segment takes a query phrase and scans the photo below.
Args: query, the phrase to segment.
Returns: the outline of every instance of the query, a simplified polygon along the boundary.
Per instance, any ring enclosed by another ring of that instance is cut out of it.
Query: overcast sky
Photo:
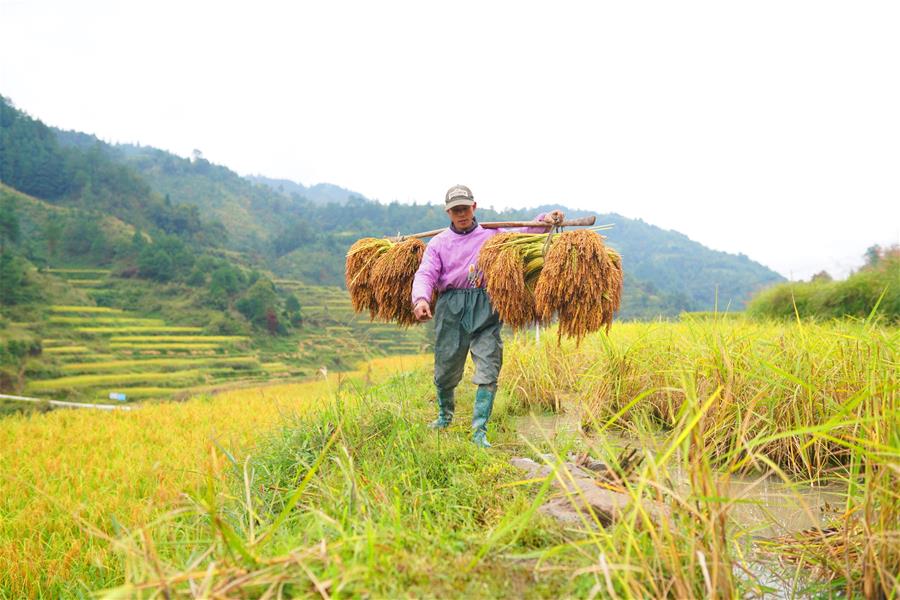
[[[28,113],[53,126],[89,132],[111,142],[140,142],[187,156],[194,149],[240,173],[337,184],[382,201],[439,202],[450,184],[467,183],[483,206],[524,207],[550,202],[601,212],[612,211],[684,233],[711,248],[743,253],[796,280],[823,269],[842,276],[858,265],[868,245],[900,243],[900,3],[827,1],[506,3],[494,2],[255,2],[0,0],[0,92]]]

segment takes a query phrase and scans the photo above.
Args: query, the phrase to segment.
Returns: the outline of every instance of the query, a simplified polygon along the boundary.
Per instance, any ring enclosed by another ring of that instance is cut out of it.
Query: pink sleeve
[[[551,230],[548,226],[547,228],[541,227],[529,227],[527,228],[522,228],[523,231],[529,233],[545,233]],[[537,221],[542,221],[546,215],[546,213],[541,213],[532,220]]]
[[[531,233],[545,233],[551,230],[549,227],[517,227],[513,228],[505,228],[501,231],[508,232]],[[546,213],[539,213],[532,221],[541,221],[546,215]]]
[[[422,261],[415,275],[412,290],[412,294],[411,298],[414,306],[420,300],[425,300],[430,304],[435,286],[439,278],[441,270],[442,262],[434,240],[426,246]]]

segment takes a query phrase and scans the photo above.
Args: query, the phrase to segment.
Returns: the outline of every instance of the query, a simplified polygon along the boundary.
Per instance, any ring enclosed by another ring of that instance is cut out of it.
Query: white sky
[[[258,173],[312,184],[329,181],[383,201],[441,201],[450,184],[467,183],[483,206],[510,207],[555,202],[600,212],[613,211],[681,232],[713,248],[744,253],[789,277],[804,278],[823,268],[840,276],[858,265],[868,245],[900,243],[900,2],[765,1],[528,3],[524,2],[253,2],[0,0],[0,92],[28,113],[51,125],[93,133],[111,142],[141,142],[186,156],[194,149],[242,174]]]

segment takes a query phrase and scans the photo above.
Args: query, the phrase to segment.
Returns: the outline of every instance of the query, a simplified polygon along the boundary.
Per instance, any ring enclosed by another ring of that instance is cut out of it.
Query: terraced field
[[[165,398],[185,389],[239,379],[260,379],[275,376],[263,368],[256,352],[251,349],[249,339],[242,336],[203,335],[200,327],[169,326],[162,319],[150,319],[132,315],[120,309],[86,306],[51,306],[48,323],[52,336],[43,339],[44,366],[40,372],[32,372],[25,386],[25,394],[53,399],[79,399],[83,401],[110,402],[110,394],[124,394],[126,400],[151,397]],[[295,373],[290,369],[279,369],[277,374],[290,376]]]
[[[304,319],[311,326],[300,341],[297,349],[301,361],[316,364],[324,364],[335,357],[358,355],[367,357],[403,354],[417,354],[428,351],[430,342],[430,326],[413,327],[403,330],[392,324],[372,323],[367,316],[354,314],[347,291],[333,287],[315,286],[292,280],[275,280],[276,285],[295,294],[300,302]]]
[[[117,404],[110,395],[124,395],[126,401],[149,398],[162,399],[234,384],[314,376],[324,367],[329,370],[353,370],[361,360],[401,354],[420,354],[429,350],[429,326],[403,330],[391,324],[372,323],[367,316],[354,314],[346,290],[304,284],[296,281],[278,280],[277,285],[297,296],[304,323],[289,336],[267,336],[215,335],[189,323],[171,323],[157,313],[147,314],[104,306],[70,304],[50,306],[41,323],[25,324],[41,339],[42,355],[28,360],[18,393],[41,398]],[[85,293],[88,302],[100,301],[125,286],[141,285],[138,281],[118,279],[105,270],[57,269],[50,272]]]

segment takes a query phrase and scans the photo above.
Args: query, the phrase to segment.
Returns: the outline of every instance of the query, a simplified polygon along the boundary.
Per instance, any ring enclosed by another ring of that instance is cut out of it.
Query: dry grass
[[[572,337],[579,341],[587,334],[605,328],[609,330],[614,315],[619,305],[622,288],[621,259],[612,251],[607,249],[600,234],[591,230],[579,230],[562,233],[555,237],[545,257],[543,267],[535,289],[536,309],[542,320],[549,321],[555,313],[559,317],[559,336]]]

